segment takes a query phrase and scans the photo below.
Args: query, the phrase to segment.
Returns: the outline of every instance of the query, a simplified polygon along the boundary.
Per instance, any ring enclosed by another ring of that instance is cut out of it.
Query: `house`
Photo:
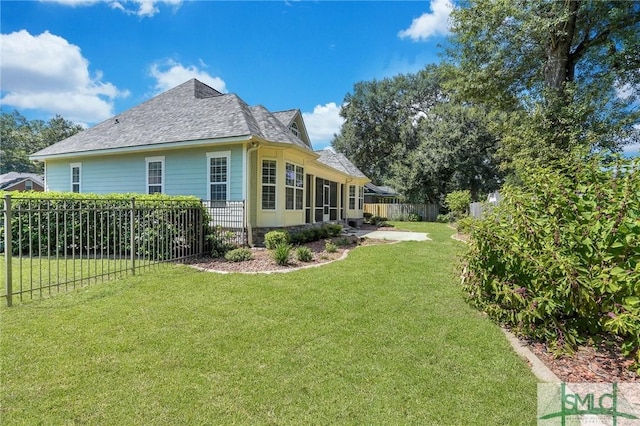
[[[191,195],[205,200],[212,209],[234,211],[229,214],[247,230],[249,243],[261,241],[264,233],[277,228],[295,229],[327,222],[344,222],[361,223],[363,215],[363,186],[370,180],[343,155],[329,150],[314,152],[300,110],[271,112],[262,106],[249,106],[236,94],[223,94],[196,79],[192,79],[118,115],[31,155],[32,160],[44,162],[46,190],[91,193],[161,193],[171,195]]]
[[[40,175],[32,173],[11,172],[0,175],[0,190],[7,191],[44,191],[44,183]]]
[[[364,202],[368,204],[394,204],[400,202],[400,197],[398,193],[392,187],[386,186],[377,186],[370,182],[365,184],[364,189]]]

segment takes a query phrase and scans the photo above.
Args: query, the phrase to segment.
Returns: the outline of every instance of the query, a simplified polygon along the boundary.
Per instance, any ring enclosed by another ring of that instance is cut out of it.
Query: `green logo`
[[[614,426],[631,425],[640,425],[640,383],[612,383],[608,384],[598,383],[576,383],[572,384],[562,383],[558,384],[548,383],[538,384],[538,424],[543,425],[595,424],[610,424]]]

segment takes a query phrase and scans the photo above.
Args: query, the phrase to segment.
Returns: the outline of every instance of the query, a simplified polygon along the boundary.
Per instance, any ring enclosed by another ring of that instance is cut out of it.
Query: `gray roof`
[[[42,176],[34,173],[28,173],[11,172],[4,174],[0,175],[0,190],[12,186],[28,179],[41,186],[44,187],[44,184]]]
[[[365,186],[365,191],[368,190],[379,195],[394,196],[398,195],[397,191],[393,188],[389,186],[379,186],[375,185],[372,183],[366,183]]]
[[[195,79],[186,82],[99,124],[33,154],[32,157],[43,157],[100,150],[147,146],[175,142],[254,136],[273,142],[288,143],[307,149],[309,146],[290,132],[288,128],[278,117],[261,106],[250,107],[235,94],[223,94]],[[283,111],[280,116],[286,118]]]
[[[292,109],[290,110],[274,112],[273,115],[286,126],[289,126],[299,112],[300,111],[296,109]]]
[[[349,159],[342,154],[333,151],[332,149],[327,148],[321,151],[315,151],[321,155],[317,160],[319,162],[335,169],[349,175],[360,178],[367,178]]]

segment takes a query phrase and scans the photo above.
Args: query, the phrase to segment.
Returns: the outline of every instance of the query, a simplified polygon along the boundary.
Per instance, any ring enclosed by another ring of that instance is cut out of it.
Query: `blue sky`
[[[251,105],[261,104],[273,111],[299,108],[303,113],[315,149],[323,149],[340,127],[339,107],[356,82],[393,76],[400,73],[416,72],[429,63],[440,62],[438,45],[446,42],[450,0],[402,1],[316,1],[138,1],[50,0],[46,1],[1,1],[2,55],[0,85],[3,112],[17,110],[30,119],[47,119],[57,114],[75,122],[91,126],[144,101],[157,94],[194,77],[224,92],[235,93]]]

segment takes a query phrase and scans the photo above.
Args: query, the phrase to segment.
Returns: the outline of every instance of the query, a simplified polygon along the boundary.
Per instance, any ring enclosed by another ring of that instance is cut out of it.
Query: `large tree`
[[[602,148],[616,149],[625,143],[638,140],[640,67],[640,2],[628,1],[576,0],[469,0],[452,13],[453,35],[448,55],[459,67],[460,73],[453,86],[462,99],[488,105],[496,111],[495,117],[502,123],[502,155],[509,159],[544,162],[560,157],[577,148],[585,151]]]
[[[41,120],[28,120],[18,112],[9,113],[3,112],[0,116],[0,138],[1,142],[0,149],[0,173],[17,172],[43,173],[43,166],[29,160],[29,155],[52,144],[71,136],[82,130],[82,126],[73,123],[58,115],[46,122]]]
[[[416,74],[402,75],[380,81],[359,82],[355,85],[353,94],[347,94],[341,113],[345,120],[340,133],[332,142],[334,148],[345,154],[366,174],[377,184],[393,184],[409,201],[422,202],[439,202],[450,190],[469,189],[476,195],[495,189],[499,178],[496,163],[493,159],[496,141],[489,129],[485,114],[472,106],[452,102],[448,93],[441,86],[445,74],[440,66],[430,66]]]

